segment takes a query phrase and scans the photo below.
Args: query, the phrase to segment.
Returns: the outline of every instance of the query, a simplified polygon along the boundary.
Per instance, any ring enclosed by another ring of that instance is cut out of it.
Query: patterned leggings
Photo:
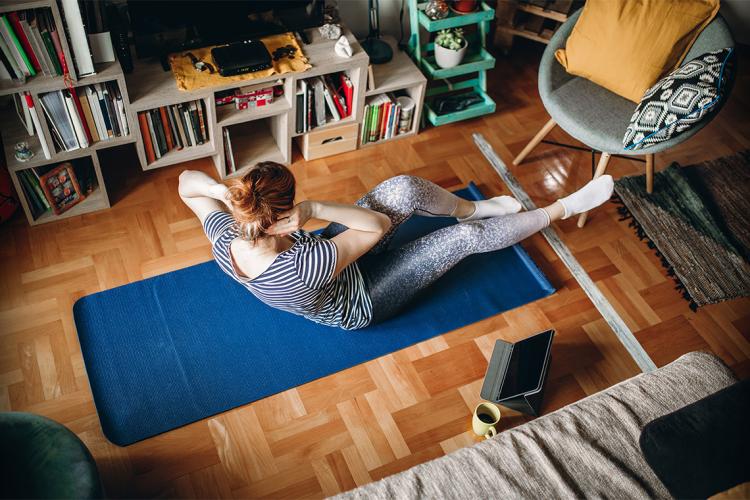
[[[462,260],[469,255],[493,251],[508,247],[541,230],[549,224],[549,217],[542,209],[479,220],[469,221],[442,228],[397,248],[388,249],[388,245],[397,228],[414,214],[430,216],[452,216],[459,200],[456,196],[433,183],[418,177],[402,175],[384,181],[362,197],[356,204],[388,215],[393,226],[370,251],[357,262],[367,284],[373,307],[373,319],[371,324],[382,321],[396,314],[416,296]],[[332,223],[323,232],[323,237],[330,238],[347,229],[342,224]]]

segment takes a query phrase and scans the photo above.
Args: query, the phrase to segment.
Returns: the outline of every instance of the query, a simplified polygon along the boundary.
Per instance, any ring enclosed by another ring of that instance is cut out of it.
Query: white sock
[[[611,175],[603,175],[589,182],[583,187],[570,195],[558,200],[564,208],[564,214],[563,219],[588,211],[605,203],[612,195],[614,183]]]
[[[511,196],[503,195],[486,200],[473,201],[475,208],[474,212],[469,216],[462,218],[456,218],[461,222],[466,221],[501,216],[519,212],[521,211],[522,207],[521,203]]]

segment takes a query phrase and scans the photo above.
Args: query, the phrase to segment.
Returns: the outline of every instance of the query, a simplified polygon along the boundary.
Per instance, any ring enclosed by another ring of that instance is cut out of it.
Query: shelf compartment
[[[284,144],[283,149],[279,144],[277,138],[279,134],[277,130],[286,125],[285,117],[270,117],[234,125],[228,128],[230,137],[235,166],[235,172],[225,176],[228,178],[243,176],[248,170],[261,161],[272,161],[283,164],[288,163],[287,152],[288,148]]]
[[[462,82],[454,86],[453,90],[472,90],[481,96],[483,101],[463,110],[445,114],[438,114],[433,107],[432,98],[441,94],[438,92],[428,92],[431,98],[426,99],[425,104],[426,117],[434,127],[480,116],[494,112],[496,108],[495,102],[489,96],[474,80],[466,82]]]
[[[231,104],[216,107],[217,119],[219,126],[223,127],[277,115],[287,113],[291,108],[290,103],[282,96],[277,98],[270,104],[252,109],[238,110]]]
[[[475,24],[486,21],[490,21],[494,19],[494,9],[490,8],[486,3],[481,2],[480,7],[477,11],[465,14],[458,14],[452,11],[446,18],[438,20],[432,20],[425,14],[424,10],[427,4],[423,2],[417,6],[419,10],[418,15],[419,22],[428,32],[434,32],[445,29],[458,27]]]
[[[495,65],[496,60],[484,47],[480,47],[478,52],[467,54],[461,64],[455,67],[445,69],[438,66],[435,61],[434,52],[434,43],[430,43],[423,46],[423,50],[426,55],[422,60],[422,68],[428,75],[432,79],[442,79],[492,69]]]
[[[102,179],[97,169],[95,156],[88,155],[69,160],[73,167],[80,188],[85,194],[85,198],[64,212],[58,215],[51,208],[34,216],[32,210],[33,205],[22,185],[21,170],[31,170],[31,168],[18,170],[12,173],[14,184],[26,212],[28,220],[31,225],[42,224],[83,214],[107,208],[110,206],[106,192],[102,187]],[[36,167],[32,169],[43,174],[55,168],[62,162],[46,162],[49,164],[42,167]],[[35,189],[30,190],[36,194]],[[45,169],[40,171],[39,168]]]

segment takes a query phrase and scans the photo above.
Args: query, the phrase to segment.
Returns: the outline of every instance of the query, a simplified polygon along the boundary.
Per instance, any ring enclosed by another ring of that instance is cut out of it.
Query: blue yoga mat
[[[554,293],[553,287],[519,245],[501,251],[469,257],[453,269],[403,313],[386,322],[353,332],[319,325],[297,316],[270,308],[222,272],[212,261],[80,298],[74,306],[74,316],[92,392],[104,434],[113,443],[124,446],[305,383],[389,353]],[[455,219],[414,217],[400,228],[393,241],[394,247],[452,223]],[[471,199],[484,198],[474,184],[456,194]]]

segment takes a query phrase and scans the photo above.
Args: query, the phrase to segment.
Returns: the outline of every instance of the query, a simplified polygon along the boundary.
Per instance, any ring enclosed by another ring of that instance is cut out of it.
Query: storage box
[[[305,159],[310,160],[321,158],[341,153],[352,151],[357,148],[358,131],[359,123],[352,123],[331,128],[327,128],[319,131],[314,130],[301,136],[297,137],[297,143]]]

